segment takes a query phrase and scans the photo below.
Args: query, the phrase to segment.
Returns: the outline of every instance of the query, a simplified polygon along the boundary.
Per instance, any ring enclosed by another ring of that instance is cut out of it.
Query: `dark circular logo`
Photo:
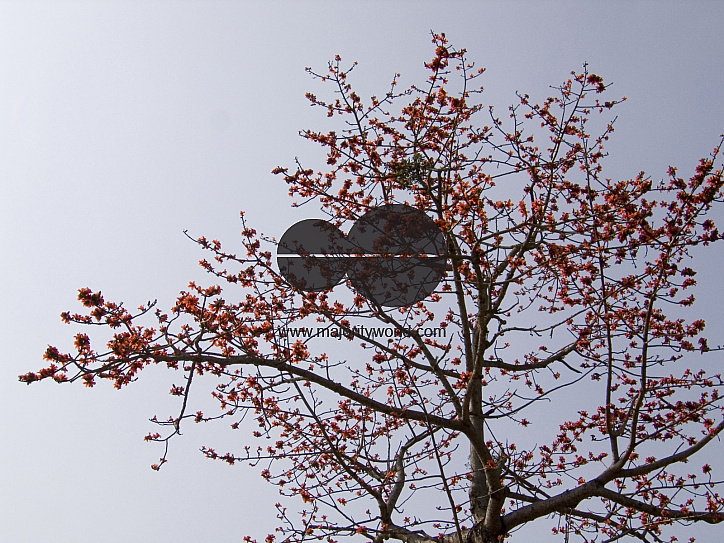
[[[422,211],[403,204],[387,204],[371,210],[357,220],[347,236],[332,224],[320,219],[309,219],[298,222],[286,231],[279,242],[277,260],[280,272],[291,285],[303,291],[315,292],[332,289],[346,275],[358,293],[384,307],[405,307],[422,300],[431,294],[444,276],[447,259],[445,237],[433,220]]]

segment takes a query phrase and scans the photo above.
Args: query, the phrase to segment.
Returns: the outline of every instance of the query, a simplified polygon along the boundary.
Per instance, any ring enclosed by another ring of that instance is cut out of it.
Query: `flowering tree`
[[[245,437],[238,451],[203,450],[208,458],[262,466],[262,477],[297,499],[277,504],[281,526],[266,541],[334,540],[351,534],[371,540],[489,542],[514,536],[518,526],[545,521],[562,540],[613,541],[631,536],[643,541],[665,541],[667,527],[696,522],[719,523],[724,517],[712,467],[702,461],[702,448],[716,446],[724,425],[721,376],[703,370],[716,348],[703,337],[704,320],[689,317],[694,300],[687,290],[695,285],[691,251],[707,251],[721,236],[710,216],[722,197],[722,169],[715,169],[721,143],[687,181],[670,168],[667,179],[656,183],[643,173],[619,182],[602,177],[604,146],[614,126],[595,121],[622,100],[600,101],[605,81],[583,67],[540,104],[523,94],[505,122],[480,103],[479,71],[441,35],[433,35],[435,50],[426,83],[398,92],[396,77],[384,98],[372,97],[368,105],[353,90],[337,56],[325,74],[309,73],[334,87],[336,98],[328,102],[308,93],[310,103],[347,122],[340,131],[301,133],[327,150],[327,171],[277,167],[295,197],[320,204],[332,227],[343,229],[380,205],[403,204],[425,213],[443,233],[447,261],[439,287],[423,300],[390,306],[352,286],[304,290],[279,271],[272,254],[277,241],[260,235],[243,221],[243,256],[225,251],[219,241],[194,240],[214,257],[200,264],[225,287],[190,284],[167,313],[147,303],[135,313],[89,289],[79,290],[84,314],[62,313],[63,322],[107,327],[111,339],[98,351],[84,332],[75,336],[75,353],[47,348],[45,369],[20,376],[21,381],[83,382],[88,387],[105,378],[119,388],[133,382],[148,365],[162,365],[183,377],[170,391],[181,398],[179,411],[145,439],[166,444],[157,469],[167,460],[168,444],[186,423],[225,419],[233,429],[248,430],[263,444],[253,447]],[[211,382],[218,410],[195,411],[198,392]],[[343,346],[346,360],[330,352]]]

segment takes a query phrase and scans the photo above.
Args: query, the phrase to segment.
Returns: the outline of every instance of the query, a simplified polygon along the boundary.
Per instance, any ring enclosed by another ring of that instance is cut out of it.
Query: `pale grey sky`
[[[0,307],[0,413],[0,540],[12,542],[232,542],[249,533],[261,540],[275,525],[276,489],[260,480],[255,470],[205,460],[198,450],[202,444],[239,449],[238,434],[230,435],[225,424],[192,426],[173,445],[169,463],[158,473],[148,468],[163,452],[155,445],[142,442],[151,416],[172,414],[176,406],[164,371],[146,370],[142,380],[118,393],[104,382],[91,391],[80,386],[20,385],[16,375],[38,368],[47,343],[70,348],[74,331],[59,321],[60,311],[77,309],[76,290],[87,285],[133,308],[152,298],[167,308],[191,279],[207,280],[196,263],[203,256],[181,231],[219,239],[232,248],[239,236],[238,212],[245,209],[250,225],[277,238],[295,220],[308,217],[308,210],[291,210],[285,183],[269,172],[277,165],[292,166],[295,155],[310,165],[319,161],[319,151],[296,135],[303,128],[331,129],[323,112],[309,107],[304,92],[329,93],[303,71],[306,65],[322,71],[337,52],[345,62],[360,61],[351,81],[363,97],[385,92],[394,73],[402,72],[402,87],[420,78],[423,62],[431,56],[430,29],[444,33],[478,65],[486,67],[484,100],[503,114],[518,90],[540,98],[586,61],[592,71],[613,82],[612,96],[626,95],[605,164],[607,177],[628,178],[643,170],[658,180],[672,164],[689,174],[700,157],[709,153],[724,130],[722,43],[723,4],[716,2],[291,2],[83,2],[0,1],[0,206],[3,298]],[[721,273],[713,261],[698,278],[718,287]],[[716,318],[722,300],[710,295],[703,310]],[[696,528],[690,533],[710,542],[719,528]],[[721,330],[721,323],[710,319],[709,328]]]

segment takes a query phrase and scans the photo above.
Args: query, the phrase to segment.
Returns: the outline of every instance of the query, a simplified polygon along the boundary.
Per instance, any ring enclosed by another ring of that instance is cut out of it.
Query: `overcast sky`
[[[611,97],[625,96],[605,165],[605,177],[630,178],[642,170],[659,180],[671,164],[690,175],[697,159],[709,153],[724,130],[722,39],[724,3],[610,2],[258,2],[22,2],[0,2],[0,206],[3,294],[0,309],[0,540],[11,542],[236,542],[246,533],[262,539],[274,527],[277,492],[251,469],[206,460],[197,450],[204,444],[240,448],[238,432],[230,436],[226,424],[193,426],[174,442],[169,463],[158,473],[148,468],[163,453],[157,445],[142,442],[152,415],[167,416],[176,408],[165,372],[149,370],[138,383],[118,392],[105,382],[93,389],[44,383],[28,387],[17,382],[17,375],[40,368],[47,343],[69,350],[74,330],[59,320],[61,311],[77,310],[76,289],[88,286],[133,308],[152,298],[167,308],[191,279],[206,279],[196,262],[203,256],[182,232],[219,239],[231,248],[238,242],[240,209],[255,229],[279,237],[290,224],[309,215],[308,210],[292,210],[284,181],[269,172],[277,165],[292,166],[295,155],[312,166],[319,162],[319,151],[296,135],[301,128],[332,129],[323,111],[309,107],[303,93],[310,90],[322,98],[330,92],[303,72],[306,65],[322,71],[336,53],[346,62],[360,61],[351,81],[363,97],[384,94],[395,71],[402,73],[402,88],[421,78],[423,62],[431,57],[430,30],[445,32],[454,46],[468,48],[468,57],[486,68],[484,100],[503,113],[519,89],[537,99],[588,61],[590,70],[613,82]],[[720,285],[720,267],[710,262],[700,280]],[[698,528],[690,533],[710,542],[719,528]],[[715,311],[722,301],[710,296],[705,311]]]

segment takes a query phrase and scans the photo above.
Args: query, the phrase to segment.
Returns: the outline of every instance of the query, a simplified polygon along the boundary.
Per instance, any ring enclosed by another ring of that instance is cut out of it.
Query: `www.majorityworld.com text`
[[[344,338],[361,337],[369,339],[403,337],[410,337],[416,334],[420,337],[429,338],[446,338],[446,328],[438,327],[434,328],[430,327],[419,328],[415,330],[407,329],[401,329],[389,327],[368,327],[360,325],[348,329],[329,327],[289,327],[280,329],[280,334],[289,338],[312,338],[316,337],[341,339]]]

